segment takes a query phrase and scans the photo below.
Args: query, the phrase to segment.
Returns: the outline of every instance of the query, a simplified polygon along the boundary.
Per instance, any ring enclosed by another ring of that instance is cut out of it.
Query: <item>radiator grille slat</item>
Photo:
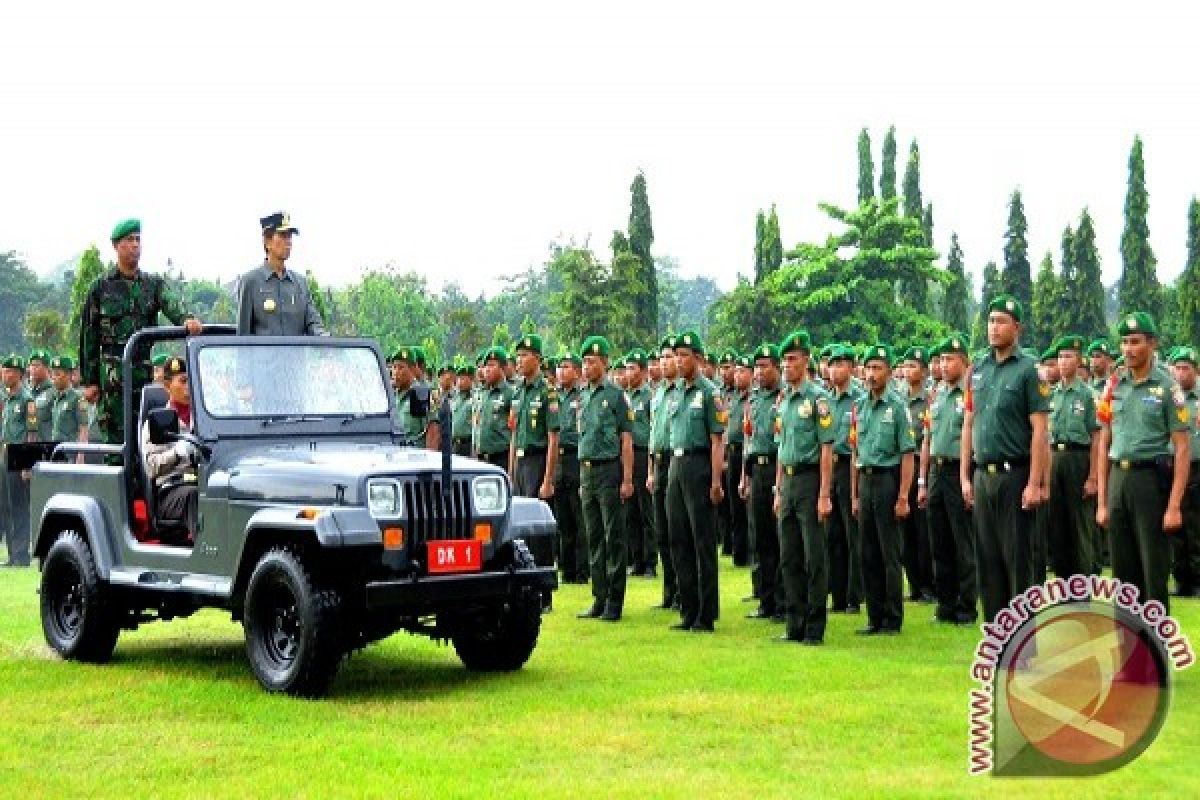
[[[427,476],[404,480],[403,490],[410,540],[414,546],[421,547],[428,541],[447,539],[469,539],[473,537],[472,528],[469,478],[453,479],[448,497],[443,495],[440,477]]]

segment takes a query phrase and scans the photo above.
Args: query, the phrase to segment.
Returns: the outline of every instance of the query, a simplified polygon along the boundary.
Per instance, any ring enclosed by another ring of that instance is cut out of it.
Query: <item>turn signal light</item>
[[[298,512],[297,519],[314,520],[318,515],[320,509],[314,508],[304,508]]]
[[[491,542],[492,538],[492,527],[490,522],[478,522],[474,528],[474,536],[475,540],[483,542]]]
[[[383,535],[383,542],[385,549],[391,550],[402,549],[404,546],[404,533],[402,528],[396,527],[384,528]]]

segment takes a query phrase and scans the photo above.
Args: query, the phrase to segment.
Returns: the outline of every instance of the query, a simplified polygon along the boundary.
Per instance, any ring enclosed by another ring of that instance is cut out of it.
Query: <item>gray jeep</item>
[[[243,625],[247,654],[256,677],[265,689],[312,697],[325,693],[346,654],[402,629],[451,643],[467,669],[494,671],[518,670],[536,647],[541,615],[558,583],[552,564],[539,565],[531,553],[548,552],[557,528],[549,508],[539,500],[513,497],[504,471],[476,461],[406,446],[392,427],[394,395],[379,347],[372,340],[313,337],[241,337],[231,327],[211,325],[185,340],[183,328],[152,328],[133,335],[124,355],[125,387],[132,386],[132,364],[144,362],[155,342],[184,339],[192,403],[192,431],[183,431],[162,387],[151,384],[136,395],[126,388],[124,402],[126,441],[121,445],[62,444],[33,470],[30,504],[35,554],[41,565],[41,619],[46,640],[63,658],[102,663],[111,657],[120,629],[132,630],[144,622],[185,617],[206,606],[226,609]],[[153,443],[183,442],[195,461],[198,513],[195,521],[161,518],[154,487],[144,471],[139,434],[145,425]],[[448,431],[448,406],[440,412]]]

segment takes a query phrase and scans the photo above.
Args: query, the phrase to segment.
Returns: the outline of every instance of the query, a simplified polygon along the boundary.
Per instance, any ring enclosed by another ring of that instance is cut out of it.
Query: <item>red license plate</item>
[[[482,558],[482,543],[474,540],[427,541],[428,573],[476,572],[481,570]]]

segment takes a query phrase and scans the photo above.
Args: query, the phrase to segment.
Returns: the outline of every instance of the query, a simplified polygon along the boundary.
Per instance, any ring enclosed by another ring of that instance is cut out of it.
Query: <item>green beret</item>
[[[819,349],[818,358],[821,359],[831,359],[832,353],[837,346],[836,343],[828,343]]]
[[[669,349],[673,351],[677,344],[678,337],[674,335],[666,335],[661,341],[657,350],[660,352],[665,349]]]
[[[518,353],[524,350],[532,352],[539,355],[543,354],[543,340],[538,334],[524,334],[517,343],[514,350]]]
[[[133,218],[128,218],[117,223],[111,231],[110,241],[114,243],[122,239],[131,234],[141,232],[141,224],[139,219]]]
[[[829,359],[832,363],[834,361],[847,360],[853,362],[857,360],[857,353],[854,347],[842,344],[840,345],[834,345],[831,349]]]
[[[170,357],[164,365],[164,380],[169,380],[178,375],[187,373],[186,361],[178,357]]]
[[[887,366],[891,367],[893,360],[893,356],[891,348],[885,344],[882,343],[870,346],[866,349],[863,360],[864,365],[877,360],[882,360]]]
[[[1018,323],[1022,322],[1023,313],[1023,309],[1019,300],[1009,294],[1000,294],[991,300],[987,307],[989,312],[999,312],[1007,314],[1013,318]]]
[[[169,356],[163,352],[152,357],[151,362],[152,366],[156,368],[164,366]]]
[[[1093,340],[1088,346],[1085,353],[1089,358],[1098,352],[1111,358],[1113,355],[1112,348],[1107,340],[1102,338]]]
[[[473,377],[474,369],[471,365],[465,362],[459,362],[454,370],[457,376],[466,376]]]
[[[940,355],[956,353],[966,356],[968,355],[967,345],[968,343],[966,337],[958,333],[954,333],[949,336],[940,343],[939,347]]]
[[[803,330],[796,330],[791,333],[785,338],[780,346],[780,351],[782,355],[794,350],[803,350],[807,352],[811,352],[811,338],[807,331]]]
[[[1185,345],[1176,347],[1169,360],[1173,364],[1181,362],[1186,362],[1196,366],[1197,364],[1197,354],[1195,349],[1190,346]]]
[[[910,347],[904,352],[901,361],[916,361],[920,363],[924,366],[928,365],[930,354],[925,348],[919,347]]]
[[[735,364],[739,355],[733,348],[727,348],[721,352],[719,358],[720,365]]]
[[[705,356],[704,344],[698,333],[690,330],[675,336],[675,349],[687,349],[699,356]]]
[[[1118,336],[1124,336],[1142,333],[1157,338],[1158,331],[1153,319],[1147,312],[1137,311],[1123,316],[1118,325]]]
[[[754,365],[754,360],[749,356],[739,356],[735,361],[735,366],[748,369],[753,369]]]
[[[1056,361],[1058,352],[1057,343],[1055,343],[1043,351],[1040,355],[1039,360],[1041,364],[1047,361]]]
[[[581,348],[581,357],[589,355],[600,356],[606,358],[610,357],[611,345],[605,336],[593,335],[585,339]]]
[[[28,356],[28,363],[31,364],[36,360],[42,362],[44,366],[48,365],[52,357],[50,352],[45,349],[33,349]]]
[[[448,373],[455,373],[455,367],[452,363],[448,362],[444,362],[439,368],[437,372],[438,376]]]
[[[1054,354],[1057,356],[1062,350],[1073,350],[1082,355],[1084,348],[1084,342],[1081,336],[1072,334],[1068,334],[1060,337],[1053,345]]]
[[[482,355],[482,364],[486,364],[488,361],[495,360],[502,365],[508,361],[509,355],[503,347],[497,345],[486,349]]]
[[[754,359],[759,359],[766,358],[778,365],[781,360],[781,354],[779,348],[773,343],[765,342],[756,348],[753,354]]]
[[[413,346],[411,349],[414,355],[415,363],[422,368],[426,367],[428,361],[428,357],[423,347],[419,346]]]
[[[418,360],[418,348],[411,346],[402,346],[391,355],[388,360],[390,362],[405,362],[411,365],[421,363]]]
[[[53,369],[60,369],[68,371],[75,369],[76,365],[74,359],[70,356],[56,356],[50,360],[49,367]]]
[[[12,353],[7,356],[0,364],[4,368],[9,368],[18,369],[23,371],[26,367],[26,363],[23,357],[19,356],[18,354]]]
[[[641,349],[633,349],[622,359],[622,364],[627,366],[635,364],[644,369],[647,367],[647,356]]]

